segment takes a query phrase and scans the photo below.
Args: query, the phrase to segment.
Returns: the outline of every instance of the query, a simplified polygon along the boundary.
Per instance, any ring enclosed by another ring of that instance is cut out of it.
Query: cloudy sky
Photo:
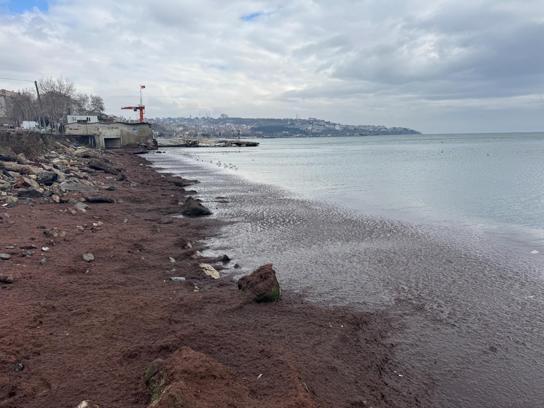
[[[224,113],[234,116],[315,117],[353,124],[376,124],[407,126],[426,132],[519,131],[544,131],[544,0],[154,0],[0,0],[0,88],[16,89],[28,87],[32,83],[19,81],[62,76],[75,82],[80,91],[103,95],[109,113],[120,114],[120,105],[137,103],[139,84],[146,84],[145,99],[148,116],[216,115]]]

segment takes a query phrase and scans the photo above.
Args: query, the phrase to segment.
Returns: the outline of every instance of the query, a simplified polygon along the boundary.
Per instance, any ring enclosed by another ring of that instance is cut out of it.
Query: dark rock
[[[17,190],[17,196],[21,198],[37,198],[42,197],[43,193],[33,188],[28,188],[26,189],[21,189]]]
[[[127,179],[125,174],[121,173],[117,176],[116,180],[119,181],[125,181]]]
[[[250,275],[242,277],[238,282],[238,288],[247,296],[249,300],[259,303],[264,302],[271,302],[279,300],[281,294],[281,290],[272,264],[267,264],[260,267],[252,273]]]
[[[0,275],[0,283],[5,284],[12,284],[14,282],[14,278],[12,276],[4,275]]]
[[[37,175],[37,182],[44,185],[50,186],[55,182],[58,180],[58,174],[54,172],[49,171],[45,171],[40,173]]]
[[[178,177],[171,177],[170,180],[173,184],[179,187],[186,187],[195,184],[199,183],[199,181],[198,180],[194,180],[186,179]]]
[[[85,200],[90,203],[97,203],[95,204],[102,203],[112,203],[116,202],[112,198],[103,196],[85,196]]]
[[[219,258],[220,261],[225,264],[229,263],[231,260],[231,259],[228,255],[224,254],[223,256]]]
[[[188,197],[183,204],[181,213],[185,216],[190,217],[194,217],[207,216],[213,213],[198,200],[191,197]]]
[[[108,163],[105,161],[97,159],[91,159],[90,161],[89,159],[88,167],[92,169],[104,171],[104,172],[116,175],[120,173],[118,169],[117,169],[112,165]]]

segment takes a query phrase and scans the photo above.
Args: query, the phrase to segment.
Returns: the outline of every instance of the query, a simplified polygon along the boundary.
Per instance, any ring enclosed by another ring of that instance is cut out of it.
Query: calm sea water
[[[536,134],[489,134],[433,135],[372,137],[275,139],[262,140],[259,148],[211,149],[192,151],[197,158],[231,170],[253,181],[280,186],[302,197],[325,201],[359,211],[365,214],[418,222],[463,225],[473,228],[485,228],[514,236],[523,241],[544,242],[544,133]]]
[[[398,318],[398,329],[391,335],[399,361],[431,379],[434,406],[449,408],[541,408],[544,400],[544,134],[492,134],[486,135],[441,135],[262,140],[259,148],[207,149],[166,148],[166,154],[149,154],[149,159],[163,171],[201,180],[194,188],[218,218],[231,221],[208,244],[216,254],[227,253],[243,267],[230,273],[246,273],[265,262],[273,262],[283,288],[303,293],[309,300],[330,305],[349,305],[356,308],[386,310]],[[405,381],[419,382],[408,375],[395,375],[387,381],[402,390]]]

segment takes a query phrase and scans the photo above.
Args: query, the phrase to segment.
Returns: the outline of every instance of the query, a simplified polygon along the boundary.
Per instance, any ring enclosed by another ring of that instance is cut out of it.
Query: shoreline
[[[197,251],[205,249],[206,239],[217,233],[221,220],[191,219],[172,217],[180,211],[179,203],[188,193],[150,167],[146,159],[119,152],[107,156],[123,169],[127,180],[117,181],[113,176],[97,171],[92,177],[111,188],[106,192],[115,204],[89,204],[86,212],[71,213],[72,203],[32,203],[1,210],[1,251],[13,252],[12,257],[0,264],[1,274],[10,274],[15,282],[0,285],[4,309],[0,323],[0,407],[42,407],[77,406],[82,400],[103,407],[147,407],[150,403],[150,393],[144,381],[144,372],[157,357],[167,361],[186,346],[195,351],[192,369],[207,367],[199,383],[189,381],[187,393],[199,393],[200,406],[221,406],[230,401],[238,401],[239,406],[347,407],[352,406],[396,407],[428,407],[428,393],[423,382],[404,384],[398,374],[392,347],[386,340],[392,326],[390,317],[383,313],[356,312],[346,308],[327,308],[305,303],[303,298],[287,291],[280,302],[272,304],[243,304],[233,281],[228,275],[217,281],[204,277],[198,263],[213,260],[200,257]],[[92,252],[96,260],[88,264],[81,259],[82,253]],[[186,277],[183,283],[169,281],[172,276]],[[33,254],[22,254],[28,246],[36,247]],[[39,253],[46,244],[49,251]]]
[[[529,329],[535,325],[541,327],[542,298],[539,294],[543,287],[536,265],[521,264],[507,251],[498,251],[477,240],[469,242],[451,234],[451,230],[428,230],[427,227],[368,216],[358,216],[297,196],[277,187],[253,181],[173,153],[149,156],[159,169],[200,179],[201,183],[195,188],[206,203],[211,204],[219,217],[233,222],[224,226],[220,235],[210,241],[212,253],[231,246],[234,260],[250,265],[275,260],[280,279],[291,289],[317,304],[349,306],[357,310],[385,311],[396,318],[396,326],[392,333],[398,360],[414,367],[417,372],[433,379],[433,406],[470,407],[502,406],[516,400],[526,407],[537,406],[542,396],[538,387],[539,369],[530,364],[541,356],[541,332]],[[226,203],[213,201],[218,194],[224,195]],[[512,323],[528,320],[534,322],[527,326]]]

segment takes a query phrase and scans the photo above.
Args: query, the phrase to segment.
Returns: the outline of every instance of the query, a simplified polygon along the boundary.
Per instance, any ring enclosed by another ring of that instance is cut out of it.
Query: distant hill
[[[187,136],[223,137],[227,138],[233,136],[266,138],[289,137],[318,137],[351,136],[390,135],[420,134],[417,130],[401,127],[388,127],[377,125],[345,125],[315,118],[305,119],[244,118],[223,116],[216,118],[205,117],[197,118],[188,117],[158,118],[149,120],[162,137]]]

